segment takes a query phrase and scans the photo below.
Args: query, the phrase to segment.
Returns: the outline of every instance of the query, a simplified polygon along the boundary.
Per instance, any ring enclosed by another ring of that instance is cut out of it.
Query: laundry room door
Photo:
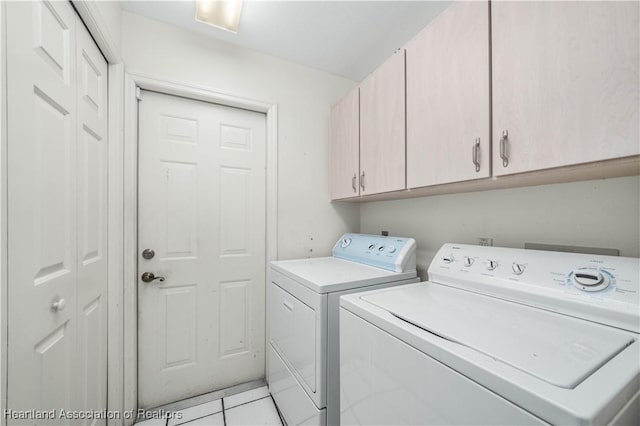
[[[264,114],[142,90],[139,106],[138,307],[139,406],[149,408],[264,377],[265,360],[265,260],[266,118]]]
[[[7,2],[7,93],[8,129],[7,139],[8,303],[8,374],[7,405],[10,410],[105,410],[107,402],[107,150],[107,63],[69,2],[35,2]],[[103,420],[76,421],[57,419],[58,424],[105,424]],[[33,420],[39,424],[55,422]]]

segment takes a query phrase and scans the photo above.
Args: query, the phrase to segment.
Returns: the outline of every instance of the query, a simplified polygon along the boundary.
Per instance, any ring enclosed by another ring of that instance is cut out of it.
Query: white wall
[[[120,2],[112,0],[108,1],[98,0],[100,1],[94,1],[99,14],[100,14],[105,25],[103,29],[109,36],[114,45],[114,49],[119,53],[121,48],[121,9]]]
[[[359,229],[359,209],[357,205],[330,204],[328,169],[328,118],[330,107],[353,86],[355,82],[250,50],[238,47],[134,14],[123,12],[122,29],[122,53],[127,71],[169,81],[204,86],[223,93],[278,104],[278,253],[280,259],[327,255],[341,233]]]
[[[495,246],[516,247],[522,248],[525,242],[532,242],[595,247],[618,248],[623,256],[640,257],[640,177],[631,177],[459,194],[446,195],[404,200],[370,203],[361,205],[361,232],[378,233],[382,230],[387,230],[393,235],[415,237],[418,248],[418,263],[422,278],[426,276],[425,272],[435,253],[444,242],[452,242],[477,244],[476,237],[493,237]]]
[[[121,62],[121,3],[117,0],[71,0],[81,18],[110,65],[116,64]]]

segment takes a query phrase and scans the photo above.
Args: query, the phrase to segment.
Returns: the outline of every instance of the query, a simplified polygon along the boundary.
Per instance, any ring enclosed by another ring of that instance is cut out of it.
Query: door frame
[[[138,234],[137,230],[138,214],[138,96],[140,90],[148,90],[165,94],[263,113],[266,115],[266,224],[265,278],[268,274],[268,262],[277,259],[277,144],[278,104],[255,100],[224,93],[208,87],[159,79],[146,75],[130,73],[125,73],[124,92],[124,160],[124,229],[125,233],[124,250],[124,381],[124,396],[126,409],[138,409],[138,379],[137,356],[138,329],[137,324],[138,302],[137,297],[138,275]]]
[[[108,231],[107,340],[107,410],[122,412],[127,408],[122,394],[124,378],[122,370],[123,347],[122,334],[122,285],[124,258],[122,254],[124,235],[122,206],[123,202],[123,153],[124,143],[122,106],[124,101],[124,67],[120,53],[120,47],[109,31],[109,25],[97,6],[92,0],[70,0],[73,6],[107,61],[108,67],[108,202]],[[7,337],[8,332],[7,299],[8,288],[7,273],[7,231],[7,86],[6,63],[7,58],[6,45],[6,2],[0,2],[0,361],[0,414],[4,411],[7,401],[8,342]],[[4,415],[0,415],[0,425],[6,425]],[[109,420],[108,424],[121,424],[121,422]]]

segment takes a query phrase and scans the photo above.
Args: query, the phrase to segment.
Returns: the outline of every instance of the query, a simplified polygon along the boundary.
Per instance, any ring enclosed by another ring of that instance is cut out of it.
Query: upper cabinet
[[[331,109],[329,132],[329,157],[331,198],[334,200],[354,197],[359,195],[359,89],[355,88]]]
[[[405,62],[404,49],[397,52],[363,82],[360,87],[360,194],[365,195],[406,189],[405,132]]]
[[[361,83],[359,90],[359,114],[355,91],[334,107],[331,120],[331,185],[332,199],[376,200],[633,175],[640,172],[640,3],[616,1],[580,2],[537,2],[455,2],[406,45]],[[359,147],[356,140],[359,115]]]
[[[489,7],[488,2],[462,2],[449,7],[406,46],[407,186],[411,188],[490,177],[490,106]]]
[[[504,175],[610,159],[640,154],[639,129],[639,2],[572,2],[492,2],[493,140],[494,175]]]

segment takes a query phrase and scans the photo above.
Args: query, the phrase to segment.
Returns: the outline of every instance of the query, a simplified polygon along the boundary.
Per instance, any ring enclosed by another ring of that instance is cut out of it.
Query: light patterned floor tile
[[[253,401],[269,396],[269,392],[268,387],[264,386],[259,388],[254,389],[234,395],[224,398],[224,408],[229,409],[245,403]]]
[[[169,419],[168,426],[175,426],[189,422],[189,421],[205,417],[222,411],[222,399],[217,400],[202,404],[192,407],[181,410],[182,418],[177,418]]]
[[[276,426],[281,426],[280,419],[275,406],[271,397],[268,397],[238,406],[225,410],[226,424],[228,426],[265,425]]]
[[[224,417],[222,412],[215,414],[191,421],[184,424],[186,426],[224,426]]]

